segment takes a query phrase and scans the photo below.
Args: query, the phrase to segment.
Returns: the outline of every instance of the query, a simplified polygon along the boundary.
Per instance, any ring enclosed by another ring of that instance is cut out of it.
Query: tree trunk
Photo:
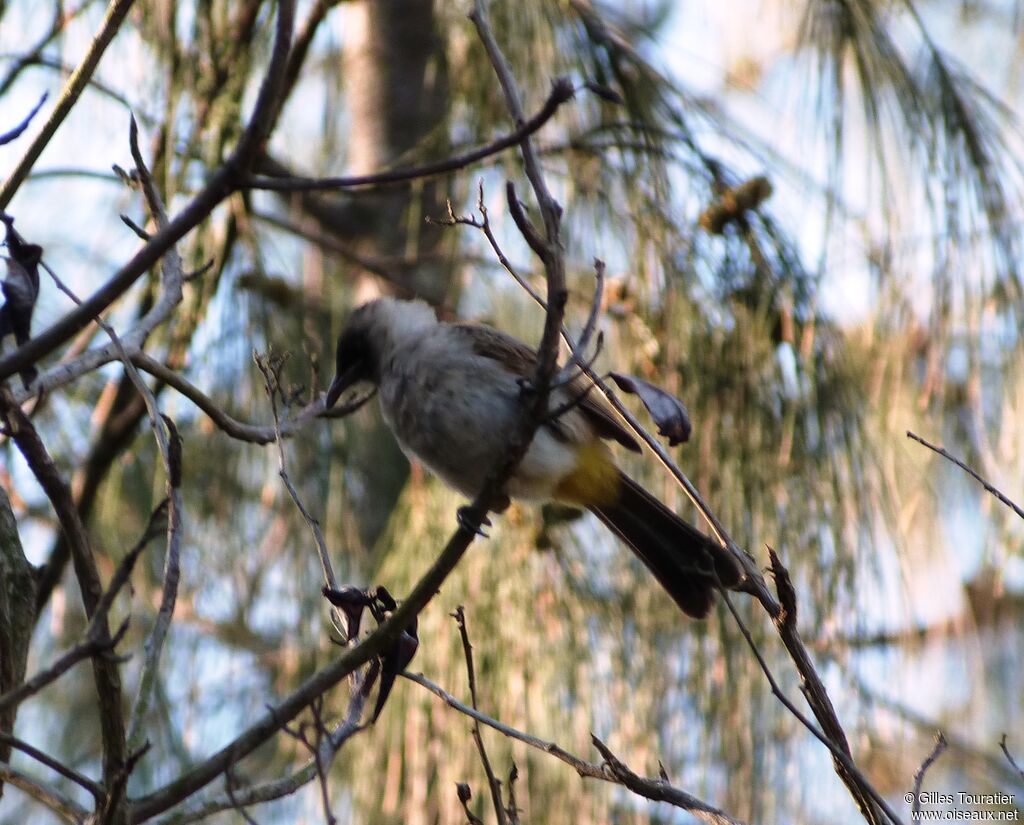
[[[349,120],[349,170],[353,175],[374,172],[395,164],[405,154],[427,140],[432,157],[443,157],[448,148],[447,133],[439,137],[449,102],[446,59],[435,28],[433,0],[360,0],[347,6],[343,71]],[[409,290],[434,304],[442,303],[450,290],[451,272],[430,253],[437,251],[442,231],[426,223],[425,216],[444,214],[445,183],[428,183],[385,189],[371,195],[360,195],[360,205],[372,218],[356,242],[360,252],[369,256],[403,260],[414,266],[402,267]],[[390,433],[379,424],[353,435],[349,457],[364,475],[365,484],[354,509],[361,514],[360,535],[368,546],[373,544],[385,526],[408,475],[408,464]],[[380,283],[365,277],[355,288],[357,304],[381,293]],[[426,255],[429,262],[416,263]]]
[[[34,568],[25,557],[8,496],[0,487],[0,695],[17,686],[24,680],[29,645],[34,627],[35,605],[35,587]],[[0,711],[0,732],[12,735],[17,711],[16,706]],[[11,746],[0,743],[0,762],[9,762]],[[0,783],[0,797],[4,784]]]

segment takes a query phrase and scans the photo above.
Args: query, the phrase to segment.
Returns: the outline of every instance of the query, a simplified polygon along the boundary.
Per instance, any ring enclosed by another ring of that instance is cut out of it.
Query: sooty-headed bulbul
[[[418,460],[451,487],[469,497],[475,497],[502,454],[522,412],[522,382],[534,376],[537,354],[521,341],[490,327],[477,324],[439,322],[432,308],[421,302],[380,298],[354,310],[340,335],[336,352],[336,372],[325,402],[332,407],[344,391],[362,381],[377,385],[383,417],[408,457]],[[583,376],[551,391],[549,405],[562,414],[541,424],[505,490],[509,497],[537,501],[559,501],[589,509],[630,547],[687,615],[704,618],[713,604],[716,583],[732,588],[741,578],[740,568],[729,552],[686,522],[619,469],[605,440],[613,440],[633,451],[641,450],[600,391],[588,391],[588,380]]]

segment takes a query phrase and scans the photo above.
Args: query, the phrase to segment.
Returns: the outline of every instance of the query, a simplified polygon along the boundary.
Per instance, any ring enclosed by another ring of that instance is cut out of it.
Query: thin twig
[[[274,735],[282,725],[297,715],[317,697],[336,685],[363,665],[381,656],[423,608],[438,592],[440,587],[477,535],[469,518],[476,518],[476,512],[485,512],[498,496],[498,491],[504,484],[505,478],[496,473],[487,483],[442,552],[418,582],[409,595],[387,619],[358,645],[346,649],[333,661],[306,679],[302,684],[254,723],[219,750],[166,785],[135,801],[132,810],[132,822],[141,822],[167,810],[215,779],[228,767],[250,753]],[[503,467],[502,472],[511,473],[512,469]]]
[[[594,259],[595,289],[587,319],[579,338],[574,346],[570,347],[569,357],[557,376],[556,381],[568,383],[576,379],[579,373],[584,373],[592,367],[601,349],[603,339],[600,333],[593,355],[586,355],[599,320],[603,299],[605,264],[601,259]]]
[[[319,521],[310,514],[298,494],[287,473],[284,446],[284,441],[281,435],[280,420],[277,405],[277,400],[280,390],[280,370],[283,365],[283,359],[271,352],[264,356],[254,352],[253,358],[264,379],[265,390],[269,398],[274,424],[276,442],[278,450],[278,472],[292,500],[310,529],[317,547],[325,582],[333,590],[338,590],[338,585]]]
[[[143,352],[136,350],[129,353],[134,364],[138,367],[174,389],[191,401],[211,419],[215,425],[229,436],[238,440],[258,444],[274,443],[278,435],[275,425],[257,425],[239,421],[220,408],[212,399],[174,370]],[[280,437],[289,437],[300,431],[308,422],[317,417],[329,418],[342,417],[350,414],[364,405],[375,396],[375,391],[371,391],[346,403],[327,410],[322,397],[311,402],[279,423]]]
[[[1010,752],[1007,743],[1007,737],[1005,733],[1001,736],[1000,747],[1008,761],[1014,770],[1016,770],[1022,782],[1024,782],[1024,770],[1019,766]]]
[[[569,765],[582,777],[595,779],[622,785],[622,779],[599,764],[582,759],[555,743],[521,731],[482,713],[478,710],[466,705],[422,674],[416,674],[405,671],[401,675],[432,692],[453,709],[495,730],[508,738],[521,742],[532,748],[543,752]],[[634,792],[647,798],[665,801],[699,816],[704,812],[704,819],[717,825],[736,825],[738,821],[716,808],[691,795],[660,780],[646,779]]]
[[[937,732],[935,736],[935,742],[932,750],[915,773],[912,796],[911,819],[916,822],[920,821],[921,805],[921,788],[925,774],[931,766],[947,748],[947,742],[942,732]]]
[[[472,734],[477,747],[490,789],[492,801],[499,825],[506,825],[507,821],[505,814],[502,796],[501,784],[494,772],[483,741],[478,721],[474,720],[472,728]],[[459,630],[465,657],[468,681],[473,709],[478,709],[476,686],[476,677],[472,649],[465,620],[464,609],[460,604],[451,615],[455,620]]]
[[[0,135],[0,145],[4,145],[13,141],[19,137],[27,128],[47,98],[48,94],[44,93],[36,104],[24,119],[16,126],[4,133]]]
[[[354,264],[386,281],[407,297],[414,297],[408,285],[402,278],[383,263],[354,250],[347,245],[339,241],[335,235],[318,230],[310,226],[289,221],[269,213],[253,210],[250,215],[255,219],[304,239]]]
[[[101,80],[91,77],[87,82],[87,87],[107,98],[121,105],[126,109],[137,111],[140,120],[148,126],[156,125],[158,121],[156,117],[141,111],[129,99]],[[22,67],[15,65],[5,78],[5,82],[9,78],[12,70],[32,66],[37,66],[50,69],[63,76],[71,75],[75,70],[75,66],[63,62],[57,59],[41,54],[35,54],[29,56]],[[12,60],[17,64],[27,55],[14,53],[0,53],[0,60]],[[92,0],[83,0],[79,8],[71,13],[73,17],[92,4]],[[4,83],[0,81],[0,96],[4,90]],[[29,177],[34,178],[41,173],[33,172]],[[69,19],[69,15],[65,15],[65,20]]]
[[[8,745],[22,752],[83,788],[90,793],[97,802],[101,801],[106,795],[105,789],[99,784],[24,741],[6,733],[0,732],[0,743]]]
[[[139,750],[142,745],[140,727],[148,707],[163,645],[173,614],[180,575],[181,510],[180,479],[181,475],[179,438],[170,419],[162,415],[153,394],[137,370],[120,338],[111,326],[97,315],[94,320],[108,336],[122,361],[129,379],[143,399],[167,476],[168,515],[167,542],[160,607],[151,632],[145,644],[145,660],[130,719],[127,736],[129,750]],[[167,226],[167,215],[139,149],[137,125],[133,115],[130,119],[129,141],[138,177],[150,208],[159,226]],[[167,253],[164,266],[164,281],[176,285],[179,292],[182,275],[181,260],[173,246]],[[44,263],[44,267],[58,286],[77,306],[83,303],[60,279],[52,269]]]
[[[689,794],[674,787],[664,779],[653,780],[637,775],[626,765],[596,736],[592,735],[592,742],[604,758],[606,769],[615,780],[634,793],[655,801],[669,803],[690,813],[696,818],[714,825],[743,825],[739,821],[719,809],[705,803]]]
[[[1013,511],[1024,520],[1024,510],[1010,499],[964,462],[951,454],[943,448],[931,443],[908,429],[906,436],[930,449],[955,464],[971,476],[982,485],[984,489]]]
[[[520,95],[512,71],[499,46],[490,27],[487,4],[484,0],[475,0],[470,18],[476,27],[503,91],[507,106],[515,122],[520,125],[526,121]],[[548,243],[557,240],[561,209],[549,191],[538,160],[528,135],[524,135],[519,141],[526,174],[539,203]],[[551,95],[568,98],[575,92],[572,85],[565,77],[554,81]]]
[[[77,825],[84,825],[90,818],[89,812],[72,799],[56,789],[5,763],[0,763],[0,781],[13,785],[32,797],[66,820]]]
[[[169,505],[169,500],[165,498],[153,510],[141,537],[125,555],[122,559],[110,580],[109,584],[98,605],[97,612],[107,611],[122,588],[127,582],[138,558],[148,545],[162,530],[162,525],[166,519]]]
[[[801,712],[780,687],[760,650],[732,602],[727,590],[722,590],[722,596],[728,609],[732,615],[766,678],[773,694],[794,717],[831,752],[835,761],[840,764],[856,780],[858,788],[868,795],[875,804],[881,809],[894,825],[901,825],[901,822],[885,801],[856,766],[847,752],[824,733],[808,718]]]
[[[127,628],[126,622],[109,639],[98,638],[98,634],[89,633],[83,641],[75,645],[60,656],[49,666],[39,671],[19,685],[0,696],[0,708],[17,705],[55,681],[67,671],[83,660],[113,650],[119,642]],[[96,616],[104,615],[97,612]]]
[[[235,794],[235,774],[233,769],[230,768],[225,771],[225,790],[226,796],[231,806],[243,819],[247,825],[260,825],[245,809],[246,806],[238,800]]]
[[[590,347],[591,340],[596,330],[602,308],[605,274],[606,267],[604,261],[595,257],[594,264],[595,286],[589,313],[583,329],[569,360],[563,370],[568,374],[570,364],[574,365],[581,364],[585,353]]]
[[[313,717],[313,724],[301,723],[295,728],[285,724],[282,729],[306,747],[308,751],[312,754],[317,778],[321,793],[321,803],[327,825],[336,825],[336,819],[331,810],[326,771],[327,766],[321,756],[324,741],[330,739],[330,734],[325,725],[322,718],[323,694],[310,704],[310,711]],[[307,733],[310,726],[314,731],[314,739],[310,740]]]

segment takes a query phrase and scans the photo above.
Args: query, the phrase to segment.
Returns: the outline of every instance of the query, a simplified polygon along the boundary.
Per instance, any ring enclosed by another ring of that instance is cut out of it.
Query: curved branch
[[[257,425],[239,421],[228,414],[201,390],[174,370],[142,351],[130,352],[130,359],[136,366],[174,389],[191,401],[214,422],[216,426],[232,438],[261,445],[274,442],[276,437],[274,425]],[[327,411],[322,397],[308,404],[292,416],[282,421],[280,427],[282,437],[291,436],[312,419],[318,417],[339,417],[350,414],[361,407],[376,394],[372,392]]]
[[[5,763],[0,763],[0,780],[16,787],[45,805],[52,811],[70,822],[83,825],[89,820],[89,812],[69,797],[57,790]]]
[[[1024,520],[1024,510],[995,487],[964,462],[951,454],[943,448],[931,443],[908,429],[906,436],[942,456],[962,469],[980,483],[985,490],[994,496],[1002,503],[1011,509]]]
[[[555,83],[544,106],[529,120],[522,121],[513,132],[486,145],[454,157],[421,166],[356,176],[317,178],[290,177],[280,178],[269,176],[251,175],[242,180],[241,188],[275,191],[295,192],[342,189],[401,183],[455,171],[523,142],[527,137],[541,128],[554,114],[561,105],[573,97],[575,90],[571,83],[564,79]]]
[[[20,751],[80,786],[89,792],[97,802],[101,802],[106,794],[104,788],[97,783],[54,758],[36,748],[29,743],[10,735],[0,732],[0,741]]]

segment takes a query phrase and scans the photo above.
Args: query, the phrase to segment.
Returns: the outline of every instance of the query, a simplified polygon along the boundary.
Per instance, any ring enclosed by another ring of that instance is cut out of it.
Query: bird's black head
[[[379,358],[375,338],[375,314],[372,309],[373,303],[355,310],[339,336],[336,352],[336,374],[328,390],[326,398],[326,407],[331,408],[346,390],[358,383],[364,381],[375,383],[379,380]]]

